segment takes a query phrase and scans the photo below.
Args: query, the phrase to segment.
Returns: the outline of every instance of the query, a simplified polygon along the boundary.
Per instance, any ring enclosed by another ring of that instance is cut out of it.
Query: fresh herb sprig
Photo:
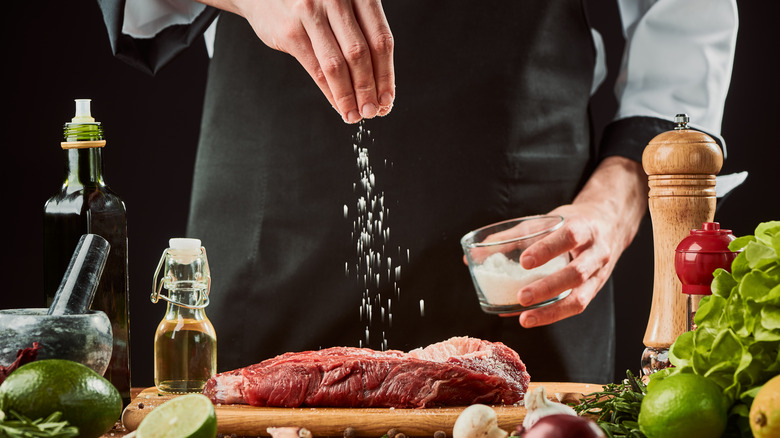
[[[7,416],[0,410],[0,438],[68,438],[77,437],[79,434],[78,428],[69,424],[67,421],[60,421],[62,416],[61,412],[55,412],[45,418],[32,420],[12,410],[10,410]]]
[[[638,418],[642,400],[646,393],[646,387],[640,378],[634,376],[631,372],[627,370],[627,378],[619,383],[611,383],[604,385],[602,391],[585,395],[583,399],[573,407],[578,414],[598,415],[596,422],[609,438],[645,438],[644,434],[639,430]]]

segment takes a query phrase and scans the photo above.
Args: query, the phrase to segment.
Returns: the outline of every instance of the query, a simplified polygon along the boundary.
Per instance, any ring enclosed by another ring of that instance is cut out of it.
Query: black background
[[[5,279],[0,296],[0,308],[42,307],[42,204],[63,184],[63,156],[59,146],[62,124],[74,115],[73,98],[92,98],[93,115],[104,124],[108,143],[103,156],[106,181],[125,201],[128,209],[129,237],[132,378],[134,387],[153,385],[152,347],[154,330],[165,308],[149,303],[153,273],[169,238],[184,235],[208,60],[202,39],[153,78],[113,58],[97,3],[89,0],[67,1],[14,2],[5,12],[2,91],[2,183],[5,223],[1,266]],[[740,28],[731,88],[727,99],[722,132],[729,150],[722,174],[745,170],[751,175],[719,208],[715,219],[738,235],[751,234],[759,222],[780,219],[779,179],[780,147],[776,142],[778,89],[774,71],[777,37],[773,29],[780,8],[773,1],[739,0]],[[628,370],[637,371],[652,293],[652,234],[647,217],[636,239],[618,265],[615,274],[618,315],[618,356],[616,380]],[[594,17],[600,24],[614,23],[614,10]],[[610,42],[619,35],[618,29],[606,27],[601,30]],[[214,293],[219,293],[219,267],[211,267],[215,274]],[[621,41],[608,43],[610,52],[619,54]],[[605,2],[592,6],[597,13]]]

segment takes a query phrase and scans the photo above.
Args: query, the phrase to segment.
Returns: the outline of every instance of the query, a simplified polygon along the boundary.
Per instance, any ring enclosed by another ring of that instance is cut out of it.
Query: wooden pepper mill
[[[722,167],[723,155],[717,143],[708,135],[688,128],[689,117],[679,113],[675,118],[677,125],[674,130],[662,133],[652,139],[643,152],[642,162],[645,171],[648,175],[649,191],[649,207],[653,229],[654,253],[654,279],[652,305],[644,340],[645,350],[642,357],[642,369],[644,374],[649,374],[669,366],[668,350],[678,336],[687,330],[686,295],[681,293],[682,285],[676,275],[674,261],[676,247],[690,232],[705,223],[713,221],[716,206],[715,177]]]

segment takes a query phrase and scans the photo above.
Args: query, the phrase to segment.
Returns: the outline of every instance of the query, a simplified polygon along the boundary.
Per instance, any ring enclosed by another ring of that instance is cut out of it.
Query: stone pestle
[[[84,234],[80,238],[72,256],[70,262],[47,313],[49,315],[67,315],[84,314],[88,312],[94,298],[97,287],[101,277],[110,248],[110,244],[101,236],[94,234]]]

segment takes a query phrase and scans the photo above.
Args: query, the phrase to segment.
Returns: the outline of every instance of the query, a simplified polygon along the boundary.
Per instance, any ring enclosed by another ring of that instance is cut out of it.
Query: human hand
[[[385,115],[390,112],[395,96],[395,77],[393,63],[394,40],[379,0],[264,0],[260,1],[236,1],[234,10],[248,20],[258,37],[269,47],[293,55],[310,75],[331,104],[347,123],[356,123],[362,119]]]
[[[518,319],[523,327],[531,327],[549,324],[583,312],[610,276],[620,256],[633,238],[646,211],[647,199],[647,178],[639,163],[620,157],[609,157],[602,162],[572,204],[560,206],[549,213],[564,216],[564,225],[523,252],[519,262],[527,270],[540,266],[559,254],[570,252],[571,262],[561,270],[521,288],[518,293],[519,303],[526,306],[554,298],[564,291],[571,289],[571,293],[564,299],[544,307],[523,312]]]
[[[523,312],[519,318],[520,324],[526,327],[530,327],[550,324],[582,312],[602,287],[609,277],[623,249],[612,233],[614,227],[613,218],[599,210],[596,205],[572,204],[557,208],[549,213],[564,216],[564,225],[545,238],[527,248],[520,257],[520,264],[526,269],[532,269],[542,265],[557,256],[568,252],[572,258],[569,264],[560,270],[521,288],[518,292],[518,300],[521,305],[527,306],[552,299],[570,289],[570,294],[562,300],[544,307]]]

